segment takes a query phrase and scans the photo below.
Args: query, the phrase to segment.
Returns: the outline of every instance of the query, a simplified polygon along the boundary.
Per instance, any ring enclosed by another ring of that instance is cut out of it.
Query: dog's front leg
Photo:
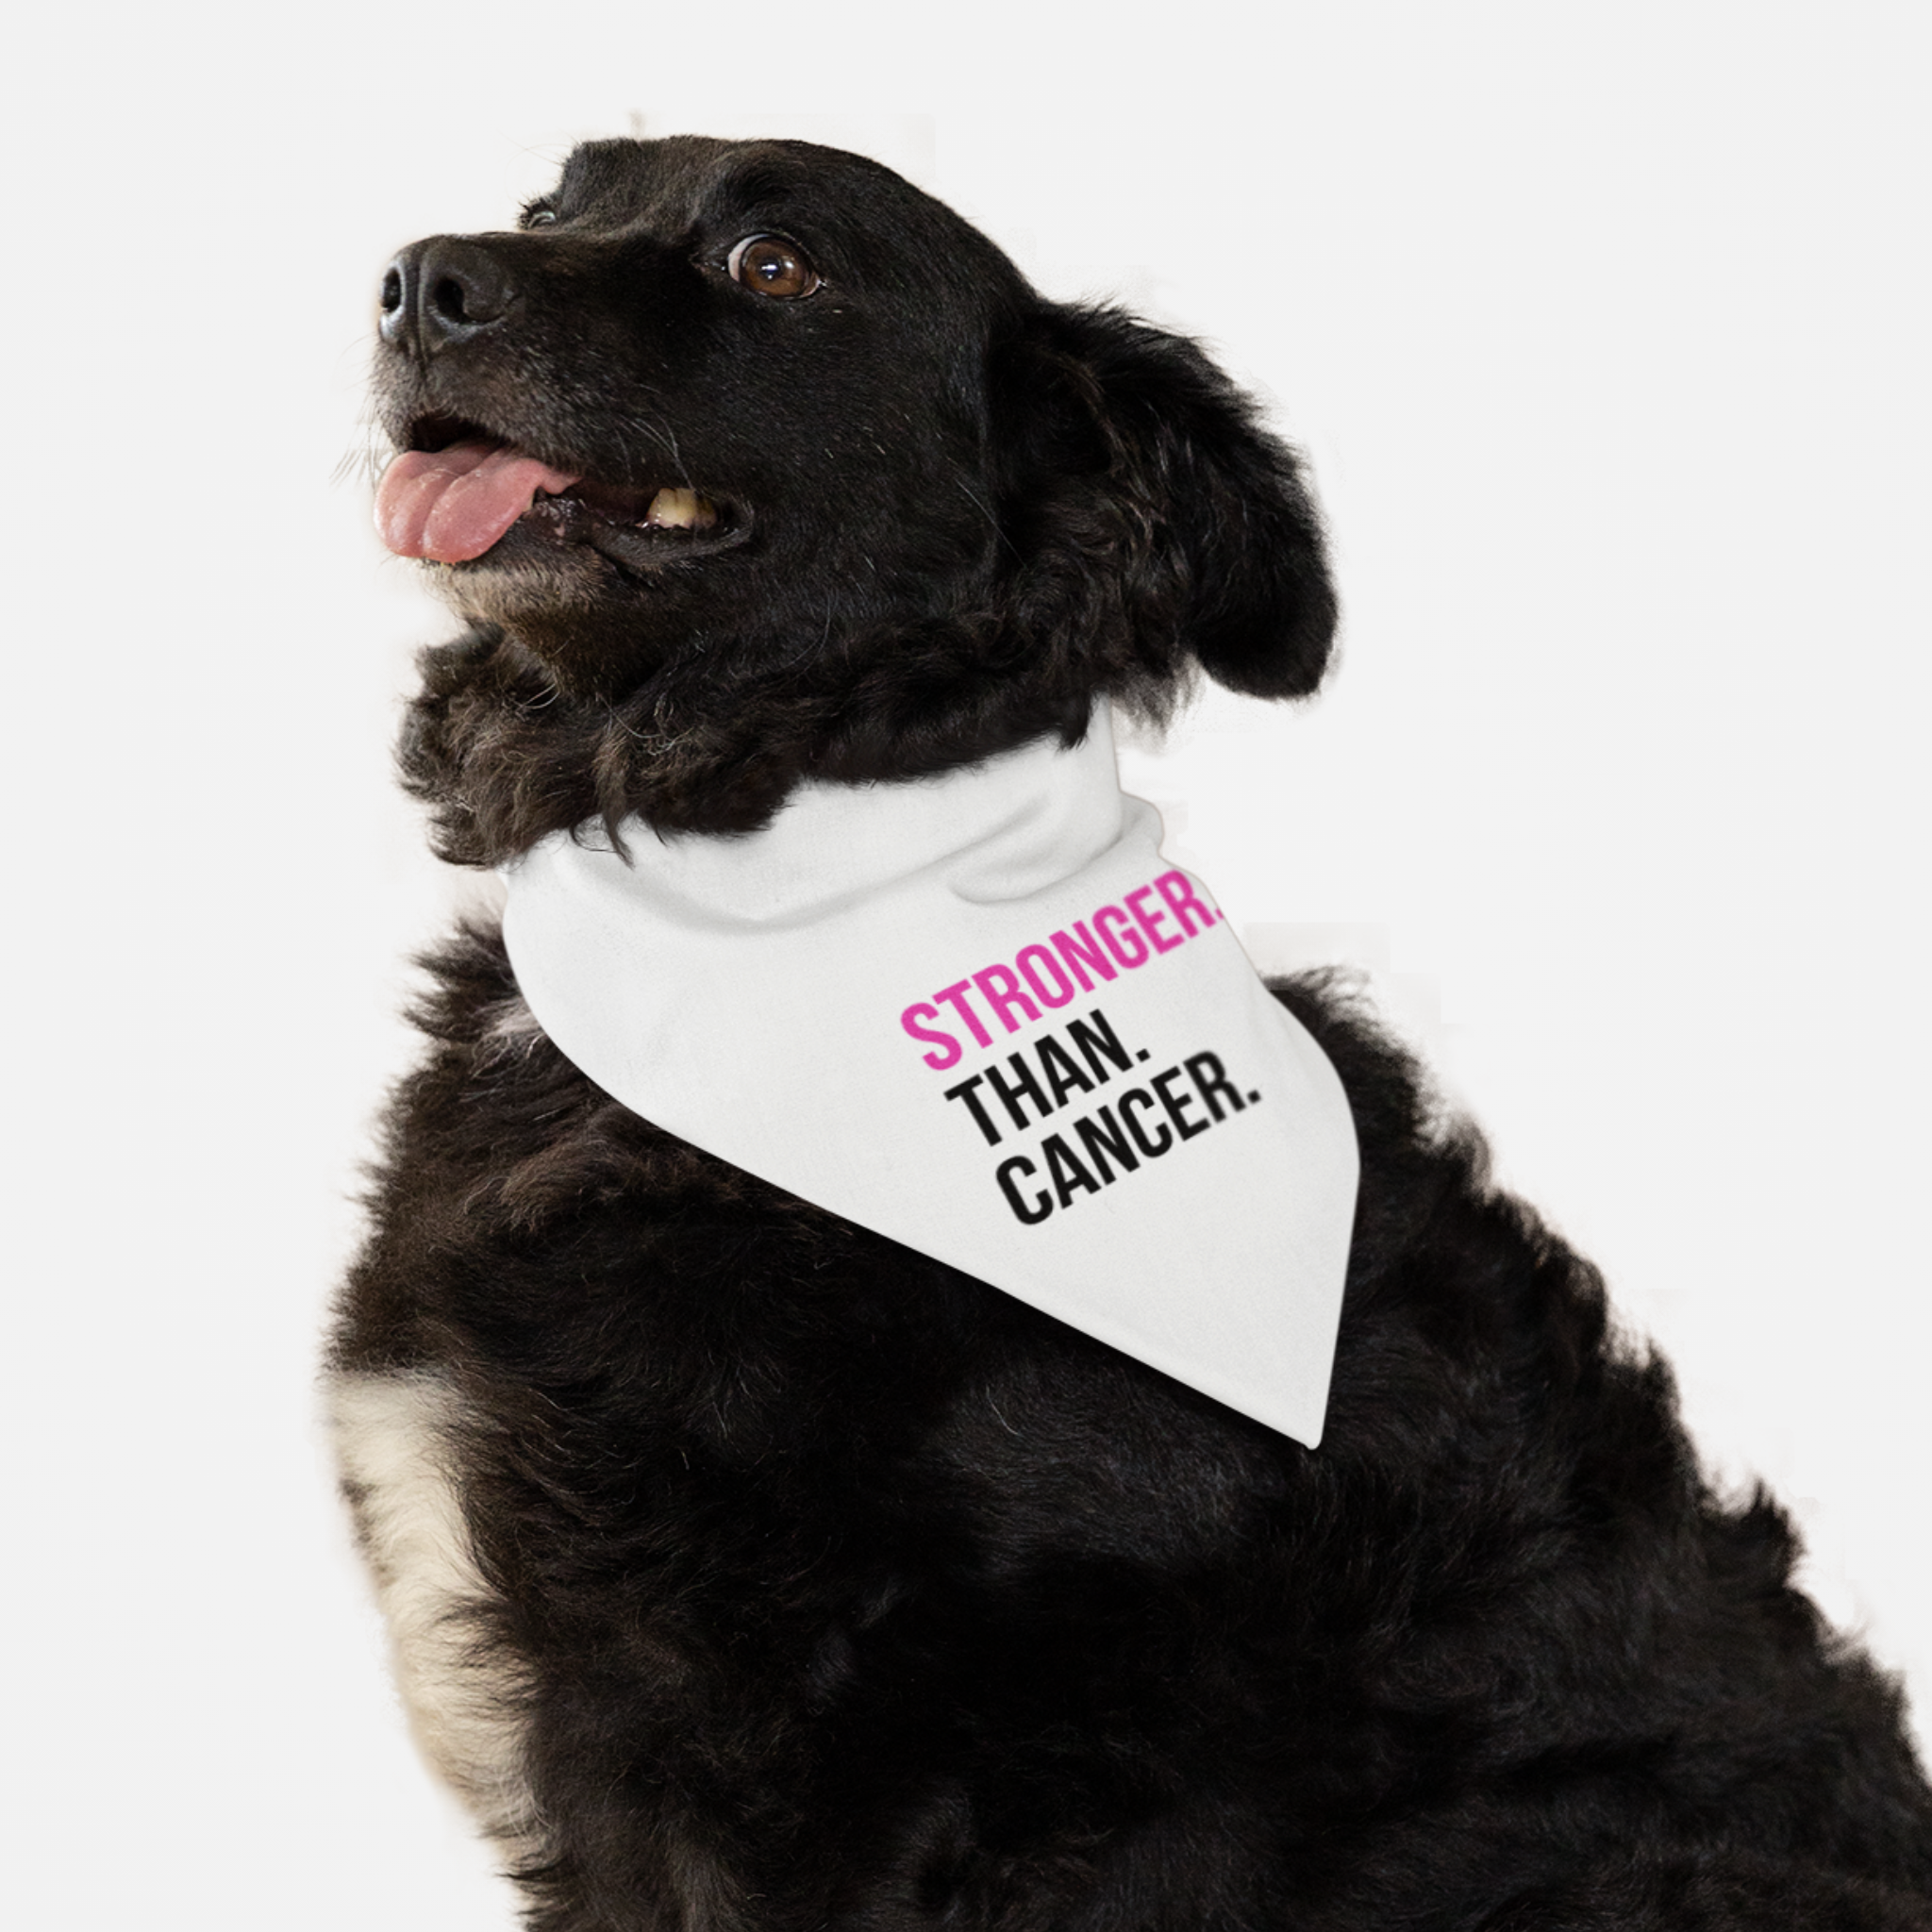
[[[525,1765],[526,1688],[520,1666],[504,1641],[499,1605],[477,1562],[462,1508],[460,1491],[466,1418],[452,1382],[431,1372],[340,1373],[330,1380],[329,1407],[342,1484],[392,1641],[395,1681],[420,1748],[516,1867],[543,1861],[543,1837]]]

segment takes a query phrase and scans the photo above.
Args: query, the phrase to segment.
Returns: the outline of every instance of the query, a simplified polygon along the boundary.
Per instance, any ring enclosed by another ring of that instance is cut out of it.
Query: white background
[[[1227,5],[720,6],[116,6],[95,2],[10,30],[5,101],[8,1001],[7,1509],[2,1910],[25,1925],[440,1931],[506,1924],[508,1904],[404,1742],[313,1424],[313,1361],[373,1103],[408,1049],[391,1012],[451,894],[388,778],[387,747],[411,650],[445,625],[371,536],[359,389],[382,261],[415,234],[502,225],[580,134],[791,131],[871,150],[961,208],[1057,296],[1108,292],[1210,341],[1311,454],[1349,613],[1331,691],[1299,714],[1215,701],[1134,777],[1270,963],[1350,957],[1492,1134],[1503,1174],[1607,1267],[1626,1324],[1667,1347],[1716,1471],[1767,1475],[1807,1528],[1816,1594],[1932,1702],[1932,1557],[1923,1532],[1927,1344],[1924,864],[1932,40],[1917,1]]]

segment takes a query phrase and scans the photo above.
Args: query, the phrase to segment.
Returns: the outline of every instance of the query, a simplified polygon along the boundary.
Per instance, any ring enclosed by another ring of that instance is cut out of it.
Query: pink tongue
[[[560,492],[580,479],[508,447],[468,441],[434,453],[408,451],[390,463],[376,490],[375,522],[385,544],[398,555],[446,562],[473,559],[491,548],[530,506],[536,491]]]

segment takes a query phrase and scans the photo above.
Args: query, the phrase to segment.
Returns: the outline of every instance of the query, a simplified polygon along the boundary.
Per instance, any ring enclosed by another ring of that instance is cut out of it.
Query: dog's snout
[[[409,245],[390,264],[382,282],[380,331],[385,341],[426,355],[470,340],[501,321],[510,308],[516,290],[508,269],[484,244],[457,238],[435,238]]]

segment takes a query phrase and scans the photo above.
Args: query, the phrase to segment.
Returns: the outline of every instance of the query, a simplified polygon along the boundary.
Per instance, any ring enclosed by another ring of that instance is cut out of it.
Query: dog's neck
[[[1320,1435],[1353,1211],[1357,1154],[1346,1098],[1320,1049],[1262,987],[1204,888],[1160,858],[1158,815],[1120,790],[1105,706],[1072,749],[1050,739],[935,778],[867,786],[803,785],[765,830],[739,836],[661,835],[632,820],[614,842],[593,827],[548,840],[508,868],[505,934],[524,994],[557,1046],[597,1084],[642,1116],[795,1194],[996,1286],[1312,1446]]]
[[[741,833],[765,828],[801,786],[817,777],[841,786],[886,784],[970,768],[1046,737],[1075,742],[1102,689],[1147,720],[1164,718],[1172,692],[1158,680],[1079,673],[983,691],[984,676],[931,681],[880,711],[880,664],[908,655],[898,627],[825,645],[802,693],[792,666],[726,639],[665,661],[617,696],[568,684],[518,637],[488,625],[424,654],[423,687],[408,708],[399,752],[405,786],[433,808],[438,856],[459,865],[500,867],[545,838],[599,818],[611,827],[635,817],[667,832]]]
[[[828,919],[853,901],[891,892],[923,876],[943,879],[947,890],[969,900],[1017,899],[1076,873],[1120,837],[1125,812],[1136,804],[1121,792],[1109,712],[1104,704],[1093,710],[1083,741],[1070,749],[1044,739],[1007,755],[926,778],[881,784],[803,783],[763,831],[733,835],[661,834],[635,820],[625,823],[619,841],[637,879],[648,878],[665,914],[712,921],[753,937]]]

